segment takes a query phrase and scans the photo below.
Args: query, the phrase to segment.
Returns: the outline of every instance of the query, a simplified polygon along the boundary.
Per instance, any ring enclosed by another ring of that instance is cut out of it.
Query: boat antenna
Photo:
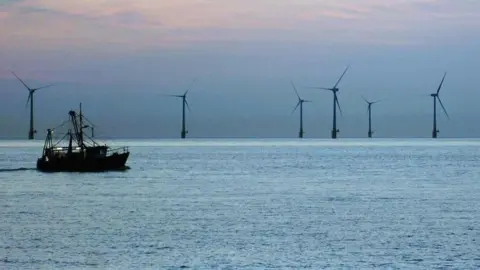
[[[93,139],[94,137],[94,128],[97,126],[91,122],[86,116],[82,115],[82,119],[85,120],[86,123],[88,123],[88,125],[85,125],[84,128],[86,128],[90,127],[91,131],[91,136],[84,134],[85,135],[91,140],[94,145],[95,145],[99,144]]]

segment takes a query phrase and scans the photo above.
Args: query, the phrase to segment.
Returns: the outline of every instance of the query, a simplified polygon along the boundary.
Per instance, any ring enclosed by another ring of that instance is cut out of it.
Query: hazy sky
[[[374,107],[375,126],[378,136],[430,136],[432,101],[428,94],[435,91],[444,72],[449,71],[441,95],[451,117],[450,121],[439,114],[441,136],[480,136],[480,123],[465,120],[480,117],[478,79],[480,56],[480,0],[260,0],[252,1],[230,0],[77,0],[0,0],[0,89],[2,96],[0,110],[0,136],[26,136],[28,128],[28,112],[25,108],[27,92],[8,70],[13,70],[33,86],[56,82],[56,87],[40,90],[35,98],[37,129],[41,138],[45,129],[65,120],[68,110],[82,101],[90,118],[103,128],[106,136],[177,137],[180,131],[181,101],[161,96],[161,94],[181,94],[193,78],[199,78],[188,97],[193,112],[187,116],[191,137],[297,136],[298,114],[290,115],[297,99],[288,81],[294,80],[303,96],[315,102],[305,105],[306,137],[329,137],[331,125],[332,98],[330,93],[305,88],[312,85],[331,87],[346,66],[350,64],[351,68],[340,85],[339,99],[345,115],[339,119],[340,137],[366,136],[366,106],[360,97],[385,100]]]

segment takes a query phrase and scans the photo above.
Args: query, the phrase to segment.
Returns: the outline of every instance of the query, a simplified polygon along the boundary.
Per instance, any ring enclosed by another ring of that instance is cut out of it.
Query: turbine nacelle
[[[381,101],[382,100],[377,100],[372,102],[367,100],[363,95],[362,98],[366,103],[367,103],[370,108],[371,106],[372,105]]]

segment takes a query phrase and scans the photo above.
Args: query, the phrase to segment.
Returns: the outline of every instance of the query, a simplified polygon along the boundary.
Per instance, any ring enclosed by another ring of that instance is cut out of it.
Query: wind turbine
[[[370,102],[362,96],[363,100],[368,104],[368,109],[367,107],[368,113],[369,124],[368,133],[368,137],[371,138],[372,138],[372,134],[375,133],[372,131],[371,118],[371,108],[373,104],[380,102],[380,100],[374,101],[375,102]]]
[[[26,104],[27,107],[29,102],[30,104],[30,125],[28,134],[28,138],[29,140],[33,140],[34,139],[34,135],[37,131],[34,128],[34,93],[38,90],[51,86],[52,84],[36,88],[31,88],[24,83],[13,71],[10,72],[26,87],[29,92]]]
[[[184,93],[183,95],[167,95],[173,97],[178,97],[182,99],[182,123],[181,138],[184,139],[186,138],[186,134],[189,132],[186,129],[186,114],[185,110],[186,106],[187,108],[191,113],[191,110],[188,103],[186,98],[189,91],[195,81],[195,78],[191,83],[190,85]]]
[[[303,138],[304,131],[303,128],[303,103],[308,102],[312,102],[310,101],[301,99],[295,86],[292,81],[291,83],[293,88],[298,98],[298,101],[295,108],[294,109],[291,114],[293,114],[299,106],[300,108],[300,123],[299,138]]]
[[[443,77],[438,88],[436,93],[433,93],[429,96],[433,97],[433,125],[432,138],[437,138],[437,133],[439,133],[439,130],[437,129],[436,110],[436,104],[437,98],[444,112],[448,119],[450,119],[448,114],[439,96],[439,93],[443,85],[443,83],[447,73],[445,72]]]
[[[330,91],[332,91],[333,95],[333,124],[331,133],[331,137],[332,139],[336,139],[337,137],[337,133],[340,132],[337,128],[336,111],[337,107],[337,105],[341,115],[343,115],[340,105],[338,100],[337,93],[339,90],[338,85],[342,79],[349,68],[351,66],[347,66],[347,67],[336,83],[332,88],[314,87],[312,88],[316,89],[320,89]]]

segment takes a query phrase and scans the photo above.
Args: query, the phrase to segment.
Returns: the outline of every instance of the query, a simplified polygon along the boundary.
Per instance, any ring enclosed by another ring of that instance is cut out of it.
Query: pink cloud
[[[196,0],[155,1],[151,0],[85,0],[81,1],[35,0],[26,0],[0,9],[0,24],[9,30],[0,39],[3,48],[31,48],[33,40],[36,48],[66,47],[75,48],[103,48],[133,50],[155,46],[177,46],[204,41],[238,40],[243,41],[263,39],[267,40],[290,41],[294,35],[296,40],[315,41],[318,33],[322,33],[322,39],[340,42],[370,43],[377,40],[396,40],[395,44],[416,44],[434,31],[436,35],[455,35],[459,25],[469,25],[471,29],[480,24],[472,11],[480,9],[480,2],[457,2],[441,0],[342,0],[326,0],[322,1],[310,0],[283,1],[273,0],[258,0],[252,3],[241,0]],[[37,8],[38,12],[23,13],[27,8]],[[282,31],[290,31],[288,35],[282,35]]]

